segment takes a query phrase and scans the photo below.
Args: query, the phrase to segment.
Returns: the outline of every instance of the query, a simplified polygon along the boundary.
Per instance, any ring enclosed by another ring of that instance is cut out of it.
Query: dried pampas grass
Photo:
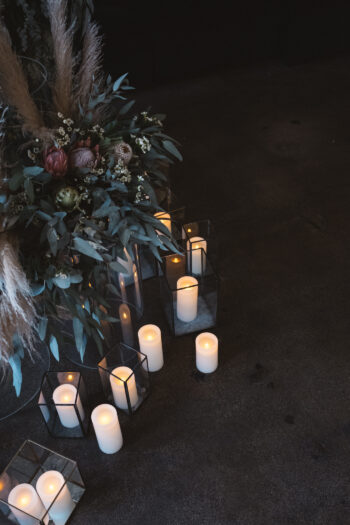
[[[29,92],[28,83],[19,60],[12,48],[10,38],[7,31],[3,25],[0,25],[0,90],[1,98],[8,104],[16,108],[18,116],[23,120],[23,127],[25,131],[29,131],[39,137],[46,137],[47,131],[44,127],[43,121],[39,111]]]
[[[7,364],[14,351],[13,342],[13,337],[16,334],[31,355],[34,351],[34,334],[33,330],[36,322],[36,314],[28,282],[19,260],[17,242],[14,236],[8,233],[0,233],[0,299],[0,365],[3,367]]]
[[[84,109],[87,109],[87,106],[94,82],[99,82],[102,78],[102,38],[99,34],[98,27],[95,23],[89,23],[84,37],[82,59],[80,67],[77,76],[77,97]]]
[[[73,56],[73,33],[74,35],[73,25],[67,28],[67,19],[66,14],[67,0],[47,0],[47,4],[53,41],[53,46],[56,70],[55,79],[53,87],[54,101],[56,110],[66,116],[72,115],[73,97],[72,97],[74,61]]]

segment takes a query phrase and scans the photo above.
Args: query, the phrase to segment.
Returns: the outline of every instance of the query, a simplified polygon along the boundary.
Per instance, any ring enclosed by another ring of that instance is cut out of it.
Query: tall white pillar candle
[[[133,407],[137,404],[138,400],[138,396],[136,383],[135,376],[131,368],[125,366],[121,366],[116,368],[111,372],[110,376],[110,380],[113,396],[114,401],[117,407],[124,409],[129,409],[126,394],[126,388],[127,388],[129,396],[131,407]]]
[[[36,489],[45,507],[49,512],[49,515],[52,521],[57,525],[64,525],[75,508],[75,505],[67,485],[63,476],[60,472],[53,470],[46,472],[39,477],[36,483]]]
[[[154,214],[154,218],[155,217],[160,220],[161,223],[165,225],[168,229],[171,234],[172,231],[171,216],[169,213],[165,212],[158,212]]]
[[[136,303],[139,309],[143,308],[142,307],[142,299],[141,295],[140,284],[138,275],[137,268],[135,264],[133,264],[133,273],[134,279],[135,293],[135,297]]]
[[[189,252],[191,263],[191,269],[193,274],[197,275],[201,275],[205,273],[206,265],[206,261],[207,241],[201,237],[195,236],[197,237],[191,237],[187,242],[187,251]]]
[[[128,302],[127,300],[127,296],[125,280],[125,275],[119,272],[118,277],[119,284],[122,300],[124,303]]]
[[[131,314],[128,305],[123,303],[119,307],[119,317],[121,326],[123,341],[126,345],[133,346],[134,342],[133,330],[132,329]]]
[[[44,507],[35,489],[32,485],[25,483],[18,485],[12,489],[8,497],[8,502],[11,506],[11,510],[20,525],[38,525],[38,520],[42,520],[44,515],[46,512]]]
[[[177,280],[177,315],[178,319],[184,322],[190,322],[194,320],[197,316],[198,304],[198,280],[191,276],[184,276]]]
[[[101,404],[92,411],[91,417],[99,447],[101,451],[107,454],[114,454],[123,446],[123,440],[116,408],[109,404]]]
[[[63,426],[67,428],[73,428],[79,425],[79,420],[76,412],[76,408],[78,409],[81,420],[83,420],[85,416],[80,397],[75,386],[70,384],[63,384],[56,388],[53,393],[53,398],[60,421]]]
[[[158,326],[152,324],[148,324],[141,327],[138,332],[138,337],[139,341],[140,351],[147,356],[148,360],[148,368],[150,372],[155,372],[161,369],[164,363],[162,343],[161,331]],[[144,361],[142,365],[146,370],[147,366],[146,362]]]
[[[210,373],[215,371],[218,365],[218,341],[217,337],[213,334],[208,332],[200,333],[196,338],[196,366],[199,371],[203,373]]]

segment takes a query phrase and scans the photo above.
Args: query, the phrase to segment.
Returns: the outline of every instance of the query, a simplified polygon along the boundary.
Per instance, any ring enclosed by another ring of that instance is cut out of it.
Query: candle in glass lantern
[[[137,268],[135,264],[133,264],[133,273],[134,279],[135,293],[135,297],[136,303],[139,309],[143,308],[142,307],[142,300],[141,296],[140,285]]]
[[[123,446],[123,440],[116,408],[109,404],[101,404],[92,411],[91,417],[99,447],[101,451],[107,454],[114,454]]]
[[[158,212],[154,214],[154,218],[155,217],[160,220],[161,223],[165,225],[168,229],[171,234],[172,231],[171,216],[169,213],[163,212]]]
[[[190,261],[192,273],[196,275],[201,275],[205,273],[206,265],[206,258],[207,244],[206,240],[201,237],[195,236],[197,237],[191,237],[187,242],[187,250],[190,256]]]
[[[63,476],[59,471],[51,470],[42,474],[38,479],[36,483],[36,489],[45,508],[49,510],[49,516],[55,525],[65,525],[69,517],[74,509],[75,505],[67,485]]]
[[[177,280],[177,315],[178,319],[184,322],[190,322],[194,320],[197,316],[198,304],[198,280],[191,276],[184,276]]]
[[[213,334],[208,332],[200,333],[196,338],[196,366],[199,371],[203,373],[211,373],[215,371],[218,365],[218,341],[217,337]]]
[[[118,276],[119,285],[122,298],[123,303],[127,302],[127,296],[125,279],[125,275],[121,273],[119,273]]]
[[[132,408],[137,404],[138,400],[138,396],[136,383],[135,376],[131,368],[125,366],[121,366],[116,368],[111,372],[110,376],[110,380],[113,396],[114,401],[117,407],[124,409],[128,409],[128,403],[127,399],[126,390],[127,389],[129,396],[130,404]]]
[[[23,483],[14,487],[9,494],[8,498],[8,502],[11,506],[11,510],[17,520],[18,525],[38,525],[38,520],[42,520],[44,515],[46,512],[44,507],[35,489],[31,484]]]
[[[63,384],[56,388],[53,393],[53,398],[60,421],[63,426],[67,428],[73,428],[79,425],[79,420],[76,412],[76,408],[78,409],[81,420],[83,420],[85,416],[83,407],[79,395],[75,386],[70,384]]]
[[[141,327],[138,332],[138,337],[139,341],[140,351],[147,356],[148,364],[148,368],[150,372],[155,372],[161,369],[164,363],[163,354],[161,331],[158,326],[152,324],[148,324]],[[147,364],[145,360],[142,364],[143,368],[147,368]]]
[[[119,316],[121,327],[123,340],[125,344],[129,346],[133,346],[134,342],[133,332],[132,328],[131,315],[128,305],[123,303],[119,307]]]

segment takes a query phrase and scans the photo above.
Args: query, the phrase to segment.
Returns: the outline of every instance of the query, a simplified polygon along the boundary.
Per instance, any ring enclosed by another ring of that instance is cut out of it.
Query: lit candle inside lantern
[[[35,489],[32,485],[25,483],[18,485],[11,490],[8,497],[8,502],[11,506],[11,510],[20,525],[38,525],[38,520],[42,520],[46,511]]]
[[[124,366],[115,368],[111,373],[110,380],[114,401],[116,406],[122,409],[128,409],[128,403],[127,399],[126,390],[127,389],[129,396],[130,404],[132,408],[137,404],[138,400],[138,396],[136,383],[135,376],[131,368]]]
[[[78,377],[78,376],[76,373],[72,372],[58,372],[57,374],[57,378],[60,384],[67,384],[65,383],[72,384],[76,384]]]
[[[196,275],[201,275],[205,273],[206,265],[206,258],[207,244],[206,240],[199,236],[190,238],[187,242],[187,249],[191,258],[191,265],[192,273]]]
[[[196,338],[196,366],[199,371],[203,373],[210,373],[215,371],[218,365],[218,341],[217,337],[213,334],[208,332],[200,333]]]
[[[127,302],[127,294],[126,289],[125,278],[124,274],[120,273],[118,274],[118,278],[120,289],[122,300],[123,302]]]
[[[135,294],[136,303],[139,309],[140,308],[141,310],[142,306],[142,301],[141,297],[140,284],[138,276],[137,268],[135,264],[133,264],[133,274],[134,278]]]
[[[70,384],[63,384],[56,388],[53,393],[53,398],[60,421],[63,426],[67,428],[73,428],[79,425],[79,421],[75,407],[78,409],[81,420],[83,420],[85,416],[83,407],[79,395],[75,386]]]
[[[122,335],[124,343],[130,346],[133,346],[134,342],[133,332],[132,328],[131,315],[129,307],[125,304],[121,304],[119,307],[119,316],[121,325]]]
[[[169,213],[163,212],[158,212],[154,214],[154,218],[155,217],[160,220],[161,223],[165,225],[168,229],[171,234],[172,228],[171,220],[171,216]]]
[[[197,316],[198,304],[198,281],[196,278],[189,276],[184,276],[177,280],[177,315],[178,319],[184,322],[190,322],[194,320]]]
[[[75,508],[75,505],[63,476],[60,472],[53,470],[46,472],[39,477],[36,484],[36,489],[45,508],[49,510],[49,515],[52,521],[57,525],[64,525]]]
[[[91,416],[99,447],[101,451],[107,454],[112,454],[117,452],[123,446],[123,440],[116,408],[109,404],[101,404],[94,409]]]
[[[163,367],[164,362],[163,353],[161,331],[158,326],[152,324],[148,324],[141,327],[138,332],[138,337],[139,341],[140,351],[147,356],[148,360],[148,366],[149,372],[155,372],[159,370]],[[142,365],[146,370],[147,366],[146,361],[145,360]]]

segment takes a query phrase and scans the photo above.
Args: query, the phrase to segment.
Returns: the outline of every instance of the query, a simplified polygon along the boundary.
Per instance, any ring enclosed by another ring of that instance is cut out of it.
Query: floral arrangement
[[[83,359],[88,337],[101,347],[101,321],[114,321],[102,290],[111,285],[110,273],[124,271],[119,259],[133,256],[133,244],[147,244],[157,258],[160,250],[174,247],[169,231],[154,215],[160,209],[157,199],[157,189],[166,186],[168,181],[161,168],[181,158],[176,142],[163,131],[164,114],[151,114],[150,110],[133,113],[134,100],[126,100],[132,89],[125,74],[113,82],[111,77],[103,74],[101,63],[101,41],[96,24],[89,17],[85,25],[81,48],[76,49],[74,36],[80,24],[68,24],[67,0],[47,0],[45,6],[51,29],[51,39],[48,48],[53,50],[47,64],[42,64],[45,82],[33,90],[34,78],[14,47],[4,21],[0,27],[0,96],[1,100],[0,125],[1,157],[0,180],[0,362],[6,370],[10,364],[17,393],[21,386],[21,361],[29,352],[35,352],[37,335],[48,344],[54,357],[59,360],[59,349],[65,342],[57,324],[63,309],[72,319],[76,347]]]

